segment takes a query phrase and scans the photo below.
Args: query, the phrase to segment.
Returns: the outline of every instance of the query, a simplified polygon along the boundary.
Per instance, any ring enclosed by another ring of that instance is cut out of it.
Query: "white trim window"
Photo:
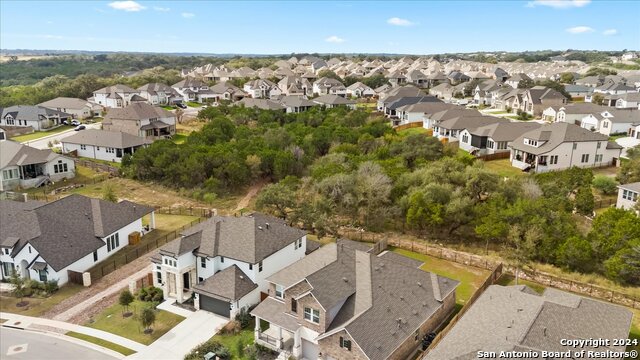
[[[111,252],[113,250],[118,248],[119,246],[119,233],[116,233],[112,235],[108,237],[107,238],[106,240],[107,244],[107,252]]]
[[[307,307],[305,307],[304,310],[304,319],[310,322],[317,324],[319,324],[320,317],[320,313],[319,310]]]
[[[275,297],[278,299],[284,299],[284,287],[281,285],[276,284],[275,287]]]

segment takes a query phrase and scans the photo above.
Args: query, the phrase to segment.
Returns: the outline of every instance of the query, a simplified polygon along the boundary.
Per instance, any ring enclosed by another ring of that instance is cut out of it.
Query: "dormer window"
[[[538,147],[538,141],[536,140],[525,138],[524,140],[524,144],[527,145],[535,147]]]

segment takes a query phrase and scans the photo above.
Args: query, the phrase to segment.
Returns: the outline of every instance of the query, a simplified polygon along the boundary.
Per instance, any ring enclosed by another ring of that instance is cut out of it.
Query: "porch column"
[[[276,340],[276,346],[278,349],[282,349],[283,347],[282,327],[278,327],[278,337]]]
[[[255,316],[254,336],[254,339],[257,340],[259,339],[261,330],[260,326],[260,322],[261,320],[259,317]]]
[[[294,344],[292,349],[292,353],[296,358],[300,357],[302,352],[301,343],[301,339],[300,332],[295,330],[294,335]]]
[[[149,224],[150,230],[155,229],[155,212],[151,212],[150,215],[150,222]]]
[[[183,278],[183,274],[179,272],[177,273],[176,274],[176,298],[179,303],[183,303],[183,293],[184,287]]]

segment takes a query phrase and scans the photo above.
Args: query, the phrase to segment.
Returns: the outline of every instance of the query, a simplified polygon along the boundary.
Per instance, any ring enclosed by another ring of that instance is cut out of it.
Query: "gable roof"
[[[38,149],[9,140],[2,140],[0,143],[0,169],[3,169],[9,166],[21,166],[33,164],[45,163],[63,155],[55,153],[49,149]]]
[[[71,136],[65,138],[61,140],[62,143],[66,143],[88,145],[107,147],[119,149],[142,146],[151,142],[151,141],[138,136],[132,135],[127,133],[92,129],[86,129],[86,130],[78,132]]]
[[[539,128],[542,124],[535,122],[497,122],[492,124],[476,127],[478,128],[469,129],[469,133],[476,136],[487,137],[492,139],[495,141],[512,141],[527,132]]]
[[[351,105],[356,103],[355,101],[348,99],[338,95],[328,94],[327,95],[323,95],[316,98],[312,99],[312,101],[319,104],[330,105]]]
[[[598,339],[627,338],[633,313],[623,307],[583,297],[551,288],[547,288],[541,296],[526,286],[506,286],[492,285],[487,289],[441,341],[428,353],[425,359],[443,360],[452,359],[475,359],[478,351],[494,351],[529,350],[537,352],[546,351],[566,351],[567,347],[560,345],[560,339]],[[624,346],[612,347],[605,350],[624,351]],[[587,346],[587,350],[594,349]]]
[[[514,149],[522,150],[535,155],[543,154],[552,150],[561,144],[565,142],[605,141],[605,144],[608,140],[607,136],[599,133],[590,131],[577,125],[561,122],[556,122],[525,133],[513,141],[511,145]],[[541,141],[546,141],[542,146],[535,147],[524,144],[524,138]]]
[[[138,91],[128,86],[121,84],[115,84],[117,85],[108,86],[94,91],[93,93],[96,94],[105,94],[114,95],[118,93],[137,93]]]
[[[149,207],[127,201],[115,203],[74,194],[52,202],[35,206],[30,208],[26,205],[22,207],[9,200],[0,201],[0,242],[4,243],[8,237],[15,237],[19,239],[11,255],[14,256],[28,243],[36,249],[44,261],[57,271],[62,269],[105,245],[101,239],[128,225],[154,210]]]
[[[145,102],[135,102],[123,108],[116,108],[110,109],[104,119],[107,124],[113,119],[121,120],[129,120],[136,121],[144,119],[157,118],[168,118],[175,117],[174,114],[162,108],[151,105]]]
[[[275,101],[268,99],[260,99],[248,98],[246,97],[234,104],[237,105],[243,105],[248,108],[256,108],[264,110],[283,110],[284,106]]]
[[[209,296],[230,302],[235,301],[240,299],[258,287],[249,277],[248,278],[238,266],[234,264],[199,283],[193,286],[194,291],[198,293],[204,293]]]
[[[63,118],[72,116],[70,114],[59,111],[46,107],[42,106],[26,105],[15,105],[2,109],[2,118],[5,118],[9,113],[14,119],[18,119],[32,121],[37,121],[43,119],[41,118],[59,117]]]
[[[59,108],[79,110],[86,108],[91,108],[95,106],[101,106],[83,99],[66,97],[57,97],[57,98],[49,100],[37,105],[44,107],[54,109]]]
[[[209,257],[223,256],[247,263],[255,264],[304,236],[305,232],[289,226],[281,219],[268,215],[256,213],[251,215],[238,217],[226,216],[215,216],[182,232],[181,237],[160,248],[161,253],[174,256],[178,256],[188,252],[195,251],[198,255]]]

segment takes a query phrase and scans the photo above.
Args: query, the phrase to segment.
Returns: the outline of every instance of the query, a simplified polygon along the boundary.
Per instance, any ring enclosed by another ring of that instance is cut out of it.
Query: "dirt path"
[[[265,182],[261,182],[256,184],[255,184],[250,187],[247,193],[238,203],[234,211],[235,212],[237,212],[243,209],[247,208],[251,200],[266,184]]]
[[[64,300],[52,307],[43,317],[56,320],[69,322],[77,324],[83,324],[92,316],[99,313],[105,308],[114,304],[118,297],[121,290],[128,286],[129,282],[143,276],[146,271],[148,271],[150,262],[149,258],[154,252],[146,254],[100,279],[91,286]]]

